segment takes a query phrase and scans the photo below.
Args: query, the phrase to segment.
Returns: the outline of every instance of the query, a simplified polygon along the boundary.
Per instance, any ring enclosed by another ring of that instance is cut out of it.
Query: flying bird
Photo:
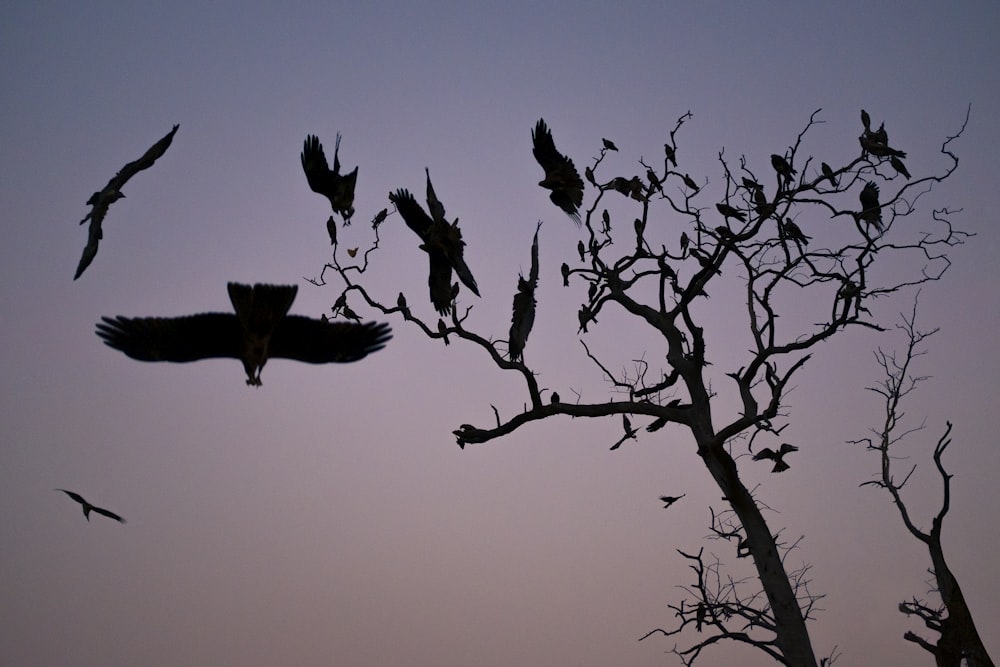
[[[269,358],[283,358],[314,364],[353,362],[383,348],[392,335],[388,324],[372,322],[364,323],[334,322],[287,314],[296,296],[297,285],[282,285],[228,283],[228,291],[235,313],[207,313],[178,317],[104,317],[96,326],[96,333],[110,347],[140,361],[164,361],[181,363],[213,358],[233,358],[241,361],[247,374],[247,386],[261,386],[260,373]]]
[[[543,119],[539,119],[532,133],[533,153],[536,160],[543,169],[545,177],[537,184],[551,191],[550,200],[572,218],[578,226],[582,224],[578,209],[582,206],[584,184],[571,159],[561,154],[556,148],[550,131]]]
[[[92,511],[115,520],[123,524],[127,521],[117,514],[103,508],[98,507],[90,503],[77,493],[63,489],[54,489],[63,492],[73,500],[82,505],[82,509],[85,517],[89,522],[89,516]]]
[[[144,153],[140,158],[125,165],[100,191],[94,192],[86,203],[93,208],[80,222],[81,225],[89,220],[88,238],[73,279],[78,279],[93,260],[97,253],[99,241],[103,238],[102,222],[111,204],[126,196],[120,190],[136,173],[150,167],[164,154],[171,144],[179,125],[174,125],[172,129]]]
[[[527,280],[523,275],[519,275],[517,291],[513,298],[512,315],[512,321],[509,334],[508,348],[510,361],[517,361],[523,359],[523,350],[533,325],[536,305],[535,292],[538,283],[539,267],[538,232],[542,222],[538,222],[534,236],[531,253],[531,266]],[[562,265],[568,269],[567,265]]]
[[[768,447],[761,450],[753,457],[753,461],[766,460],[771,460],[775,462],[771,472],[776,473],[782,472],[789,469],[789,465],[784,462],[784,456],[791,452],[798,451],[798,447],[784,442],[776,453]]]
[[[663,496],[659,497],[660,502],[665,502],[664,509],[669,508],[673,504],[681,499],[687,495],[683,494],[680,496],[675,497],[667,496]]]
[[[617,449],[628,439],[638,440],[637,436],[638,430],[633,428],[631,423],[627,415],[623,414],[623,420],[624,436],[611,446],[609,451],[613,451]]]
[[[429,255],[429,275],[428,282],[431,301],[440,315],[450,314],[456,286],[451,283],[452,271],[475,294],[479,296],[478,286],[472,273],[464,259],[464,244],[457,220],[449,224],[444,216],[444,208],[434,192],[428,170],[427,177],[427,191],[428,207],[433,215],[428,215],[408,190],[400,189],[390,194],[389,199],[396,207],[408,227],[416,233],[422,242],[420,246]]]
[[[879,186],[875,183],[870,181],[866,183],[859,196],[860,203],[862,207],[862,211],[859,217],[866,222],[875,226],[878,231],[883,231],[881,209],[879,201]]]
[[[300,158],[310,189],[317,193],[325,196],[330,202],[333,212],[343,216],[345,226],[350,223],[350,219],[354,213],[353,205],[358,168],[349,173],[340,174],[339,149],[342,134],[338,133],[336,137],[334,160],[334,169],[330,170],[322,145],[317,135],[307,135]]]

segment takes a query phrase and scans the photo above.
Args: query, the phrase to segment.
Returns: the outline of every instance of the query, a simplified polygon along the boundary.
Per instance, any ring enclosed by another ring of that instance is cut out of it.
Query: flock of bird
[[[242,361],[249,386],[261,386],[260,374],[268,358],[283,358],[314,364],[355,362],[383,348],[392,335],[388,323],[332,321],[288,314],[298,289],[293,285],[228,283],[228,293],[234,313],[206,313],[177,317],[102,317],[95,330],[105,344],[137,360],[181,363],[213,358],[232,358]],[[428,168],[426,172],[426,211],[407,189],[397,189],[388,196],[407,226],[417,235],[429,261],[428,282],[430,300],[439,315],[451,314],[460,285],[451,275],[478,297],[479,287],[464,257],[465,243],[457,220],[448,222],[444,206],[434,191]],[[572,160],[557,150],[551,131],[543,119],[538,120],[532,132],[533,155],[545,173],[538,185],[550,191],[550,200],[580,227],[585,184]],[[348,226],[353,215],[358,168],[342,173],[339,153],[341,134],[337,134],[331,171],[318,135],[307,135],[299,158],[310,189],[328,199],[333,212]],[[96,256],[109,206],[126,195],[121,190],[134,175],[151,167],[169,149],[180,125],[176,125],[138,159],[128,163],[86,202],[92,208],[79,224],[89,223],[87,241],[73,278],[77,281]],[[520,274],[513,303],[507,355],[512,362],[520,361],[534,321],[538,275],[538,223],[534,234],[528,278]],[[889,160],[895,171],[909,180],[910,176],[902,160],[907,154],[890,146],[884,124],[872,131],[870,115],[862,109],[863,134],[859,138],[863,154]],[[611,188],[641,201],[644,192],[662,191],[662,180],[647,168],[648,187],[638,178],[615,177],[607,185],[598,185],[590,166],[584,172],[589,183],[602,189]],[[861,210],[855,217],[883,232],[878,184],[868,180],[859,195]],[[784,155],[771,154],[771,166],[787,188],[797,172]],[[784,443],[778,452],[762,449],[753,460],[773,459],[775,473],[789,469],[782,457],[798,448]],[[786,238],[805,245],[811,239],[790,219],[778,219],[779,232]],[[773,212],[759,184],[744,178],[759,214]],[[122,517],[92,505],[74,492],[64,491],[82,506],[87,519],[92,510],[125,523]],[[721,201],[715,207],[725,220],[747,221],[745,212]],[[677,164],[674,147],[665,143],[667,171]],[[821,173],[836,188],[836,172],[822,162]],[[336,222],[332,215],[326,225],[332,242],[336,244]],[[686,174],[681,174],[686,187],[696,192],[699,186]],[[626,420],[624,441],[636,435]],[[603,139],[604,151],[618,149],[612,141]],[[402,292],[398,304],[405,315],[408,311]],[[386,218],[384,209],[375,220],[376,226]],[[687,234],[681,235],[682,250],[687,250]],[[563,280],[568,283],[568,266],[563,264]],[[581,315],[581,331],[587,323]]]

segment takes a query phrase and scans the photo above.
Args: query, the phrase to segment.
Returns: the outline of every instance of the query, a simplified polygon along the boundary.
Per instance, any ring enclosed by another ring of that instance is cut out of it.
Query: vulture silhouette
[[[407,226],[417,234],[421,241],[420,247],[429,255],[429,277],[428,282],[431,301],[440,315],[449,315],[458,284],[453,286],[451,280],[453,270],[464,285],[479,297],[479,291],[475,279],[464,259],[464,243],[457,219],[451,224],[446,220],[444,207],[436,195],[427,169],[427,199],[430,216],[407,189],[399,189],[389,195],[389,199],[396,207]]]
[[[164,361],[181,363],[213,358],[235,358],[241,361],[247,374],[247,386],[261,386],[260,373],[269,358],[283,358],[314,364],[354,362],[382,348],[392,336],[389,324],[372,322],[364,323],[335,322],[287,314],[296,296],[297,285],[282,285],[228,283],[228,291],[235,313],[205,313],[180,317],[104,317],[96,326],[96,333],[110,347],[140,361]]]
[[[551,191],[550,200],[571,217],[578,226],[582,224],[578,209],[582,206],[584,184],[572,160],[559,152],[556,148],[550,131],[543,119],[539,119],[532,133],[533,155],[544,171],[544,179],[537,184]]]
[[[531,266],[527,280],[523,275],[519,275],[517,290],[513,298],[512,315],[512,323],[510,329],[508,347],[510,361],[517,361],[523,359],[523,350],[533,325],[536,307],[535,292],[538,282],[539,268],[538,233],[542,223],[538,222],[534,235],[531,253]]]
[[[103,508],[98,507],[90,503],[80,495],[74,492],[63,489],[55,489],[66,494],[77,503],[81,504],[85,518],[89,521],[89,516],[92,511],[115,520],[123,524],[127,521],[117,514]]]
[[[336,137],[333,171],[330,170],[322,145],[317,135],[307,135],[301,155],[301,163],[311,190],[326,197],[330,202],[333,212],[342,216],[345,225],[350,224],[350,220],[354,213],[353,205],[358,168],[346,174],[340,174],[339,149],[342,134],[338,133]]]
[[[80,259],[73,279],[77,280],[92,262],[98,251],[98,245],[103,236],[102,224],[111,204],[125,196],[121,189],[135,174],[150,167],[164,154],[171,144],[179,125],[174,125],[172,130],[150,147],[140,158],[125,165],[100,191],[94,192],[86,203],[93,208],[80,222],[81,225],[89,220],[88,240]]]

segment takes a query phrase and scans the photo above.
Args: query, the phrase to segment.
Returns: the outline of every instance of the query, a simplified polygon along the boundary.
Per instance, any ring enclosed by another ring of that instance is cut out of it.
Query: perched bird
[[[333,216],[329,216],[327,223],[327,230],[331,241],[331,245],[337,245],[337,231],[336,222]]]
[[[406,301],[404,294],[400,292],[397,299],[397,307],[402,314],[403,314],[404,318],[409,318],[411,314]]]
[[[556,148],[550,131],[543,119],[539,119],[532,133],[533,155],[544,171],[544,178],[537,184],[551,191],[550,200],[572,218],[578,226],[582,224],[578,209],[582,206],[584,184],[571,159],[561,154]]]
[[[150,167],[164,154],[171,144],[179,125],[174,125],[172,130],[154,144],[138,159],[127,164],[99,191],[92,193],[86,204],[92,207],[90,212],[80,221],[81,225],[89,220],[88,238],[73,279],[78,279],[97,255],[99,242],[103,237],[102,223],[110,205],[125,196],[120,190],[136,173]]]
[[[597,185],[595,177],[593,171],[590,166],[586,166],[584,172],[586,179],[593,185]]]
[[[875,183],[869,180],[860,193],[859,198],[862,209],[859,217],[866,222],[875,226],[878,231],[883,231],[881,209],[879,201],[879,186]]]
[[[443,339],[445,345],[451,345],[448,337],[448,329],[443,319],[439,318],[437,325],[438,332]]]
[[[603,146],[605,150],[616,151],[617,153],[618,149],[612,141],[602,137]]]
[[[902,175],[909,180],[911,176],[904,164],[897,156],[894,155],[890,157],[890,163],[896,172]]]
[[[585,246],[582,240],[579,240],[577,246],[577,250],[580,258],[580,262],[585,262],[585,250],[586,252]]]
[[[741,177],[741,180],[743,187],[750,191],[754,192],[762,190],[762,186],[754,180],[747,177]]]
[[[676,152],[674,147],[669,144],[664,144],[665,156],[665,166],[667,171],[669,171],[669,165],[672,164],[675,168],[677,165],[676,156]]]
[[[560,397],[558,393],[554,391],[553,391],[550,398],[550,403],[554,405],[554,404],[558,404],[560,401]]]
[[[686,232],[682,232],[680,239],[680,248],[682,256],[686,252],[689,246],[690,240]]]
[[[241,361],[247,374],[247,386],[261,386],[260,373],[269,358],[284,358],[314,364],[355,362],[382,348],[391,337],[389,324],[372,322],[365,323],[331,322],[287,314],[296,296],[297,286],[228,283],[228,291],[235,313],[205,313],[180,317],[104,317],[96,326],[96,333],[110,347],[140,361],[164,361],[181,363],[213,358],[235,358]]]
[[[753,461],[766,460],[764,459],[775,461],[771,473],[778,473],[789,469],[789,465],[784,462],[784,456],[791,452],[798,451],[798,447],[784,442],[776,453],[768,447],[763,449],[753,456]]]
[[[686,187],[690,189],[696,194],[700,189],[696,182],[687,174],[683,174],[682,179]]]
[[[785,157],[775,154],[771,154],[771,164],[775,171],[787,182],[791,181],[793,175],[798,171],[791,167]]]
[[[387,218],[388,214],[388,208],[383,208],[375,215],[372,221],[372,225],[373,229],[377,229],[381,224]]]
[[[64,489],[54,489],[63,492],[76,502],[82,505],[82,509],[85,517],[89,522],[89,516],[91,511],[95,512],[115,520],[123,524],[127,522],[124,518],[108,510],[93,505],[78,494]]]
[[[346,226],[355,212],[353,205],[358,168],[349,173],[340,174],[339,149],[341,137],[339,132],[336,137],[334,160],[334,169],[330,170],[322,145],[317,135],[308,135],[305,140],[303,150],[300,156],[302,166],[311,190],[326,197],[330,202],[333,212],[342,216]]]
[[[726,203],[717,203],[716,206],[717,210],[727,219],[731,217],[736,219],[742,222],[746,222],[746,218],[744,213]]]
[[[567,263],[563,262],[560,269],[562,275],[564,288],[569,286],[570,268]]]
[[[811,238],[803,233],[797,224],[789,218],[785,217],[785,221],[782,225],[782,230],[786,238],[807,245]]]
[[[650,191],[658,190],[662,192],[662,186],[658,177],[654,171],[650,168],[648,168],[646,174],[647,178],[650,182]]]
[[[519,275],[517,290],[513,298],[512,315],[512,321],[509,333],[508,348],[510,361],[520,361],[523,357],[523,350],[533,325],[536,305],[535,295],[539,274],[538,232],[542,223],[538,222],[535,232],[531,252],[531,266],[527,280],[523,275]],[[562,265],[568,269],[567,265]]]
[[[402,189],[390,194],[389,199],[396,207],[408,227],[416,233],[422,242],[420,246],[429,255],[429,275],[428,282],[431,301],[440,315],[450,314],[453,300],[452,270],[456,273],[463,284],[479,297],[478,287],[474,277],[464,259],[464,243],[457,219],[451,224],[444,218],[444,207],[435,195],[428,171],[427,176],[428,207],[433,215],[428,215],[408,190]]]
[[[675,497],[667,496],[661,496],[659,499],[660,501],[665,503],[664,508],[669,508],[673,504],[679,500],[686,496],[686,494],[681,494],[683,495]]]
[[[887,143],[876,140],[872,134],[865,134],[858,138],[863,152],[879,157],[891,157],[906,158],[907,152],[897,150],[887,145]]]
[[[831,167],[827,163],[823,162],[821,164],[821,170],[824,177],[830,181],[832,187],[837,187],[838,183],[836,179],[835,175]]]

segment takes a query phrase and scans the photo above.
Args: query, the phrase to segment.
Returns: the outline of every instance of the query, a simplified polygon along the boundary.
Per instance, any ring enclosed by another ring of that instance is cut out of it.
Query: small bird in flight
[[[93,505],[78,494],[64,489],[55,489],[55,490],[64,492],[73,500],[82,505],[84,516],[89,522],[89,516],[91,511],[95,512],[115,520],[123,524],[127,522],[124,518],[108,510]]]

